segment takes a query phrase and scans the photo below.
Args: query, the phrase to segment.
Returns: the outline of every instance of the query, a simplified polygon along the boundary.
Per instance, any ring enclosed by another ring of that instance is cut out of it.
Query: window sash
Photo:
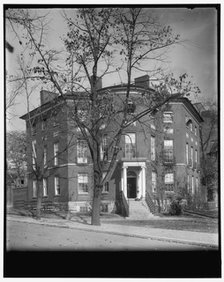
[[[165,184],[173,184],[174,182],[174,174],[172,173],[166,173],[164,177],[164,180]]]
[[[155,137],[153,136],[151,136],[151,160],[153,160],[154,162],[155,158]]]
[[[77,162],[80,163],[87,163],[87,144],[85,140],[78,140],[77,145]]]
[[[109,182],[108,181],[106,182],[105,183],[103,186],[102,192],[105,193],[109,193]],[[102,177],[104,180],[105,175],[106,177],[106,172],[104,172]]]
[[[156,188],[157,180],[157,178],[156,180],[157,176],[155,172],[152,172],[152,192],[156,192]]]
[[[43,154],[43,163],[45,167],[47,164],[47,149],[45,146]]]
[[[88,192],[88,175],[86,174],[78,174],[78,191],[80,194],[83,193],[87,194]]]
[[[189,146],[190,145],[186,144],[186,163],[189,164]]]
[[[58,143],[54,143],[54,165],[58,165],[58,159],[59,145]]]
[[[125,135],[125,157],[128,158],[132,158],[136,156],[136,147],[135,149],[136,143],[136,135],[133,133],[127,133],[129,134]]]
[[[43,180],[43,196],[46,197],[48,193],[47,188],[47,180],[45,177]]]
[[[36,198],[37,196],[37,181],[35,180],[33,180],[33,198]]]
[[[164,112],[163,115],[163,123],[173,123],[173,112]]]
[[[60,195],[60,188],[59,177],[55,177],[54,179],[55,189],[55,195]]]

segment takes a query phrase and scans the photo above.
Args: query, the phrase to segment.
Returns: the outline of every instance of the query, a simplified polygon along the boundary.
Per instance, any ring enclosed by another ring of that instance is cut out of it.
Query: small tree
[[[9,184],[13,183],[14,186],[18,188],[21,187],[21,182],[25,181],[27,168],[26,163],[26,151],[27,147],[26,140],[26,136],[25,132],[15,131],[10,131],[9,133],[8,131],[6,138],[7,144],[6,148],[7,168],[7,184]]]

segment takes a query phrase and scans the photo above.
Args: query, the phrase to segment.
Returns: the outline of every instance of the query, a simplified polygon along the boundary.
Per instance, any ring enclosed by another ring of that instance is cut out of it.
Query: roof
[[[61,102],[71,98],[74,99],[81,94],[83,95],[86,92],[74,92],[73,94],[69,93],[67,93],[63,96],[58,96],[54,99],[40,106],[20,117],[20,118],[25,120],[28,118],[28,114],[32,117],[39,113],[44,113],[42,112],[47,111],[53,107],[51,106],[56,106],[60,104],[61,104]],[[203,122],[203,120],[201,116],[197,110],[189,100],[190,99],[183,97],[178,98],[171,98],[170,102],[180,102],[184,104],[192,113],[199,122]],[[125,89],[127,86],[127,84],[123,84],[119,85],[111,86],[99,89],[100,93],[102,91],[108,90],[117,91]],[[137,90],[135,91],[141,90],[139,91],[155,92],[155,90],[151,88],[146,89],[146,88],[140,86],[132,85],[131,86],[131,90]],[[178,93],[174,95],[175,97]]]
[[[171,98],[170,102],[180,102],[184,104],[191,112],[194,116],[199,122],[203,122],[204,121],[202,117],[198,111],[190,101],[188,98],[184,97],[180,97],[178,98],[171,99],[173,98]]]

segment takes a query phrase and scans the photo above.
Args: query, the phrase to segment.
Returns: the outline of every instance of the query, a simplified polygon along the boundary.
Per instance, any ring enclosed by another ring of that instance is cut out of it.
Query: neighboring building
[[[199,113],[187,98],[180,98],[172,100],[159,111],[150,116],[148,115],[133,123],[126,129],[121,141],[115,170],[109,181],[104,185],[102,195],[102,210],[110,212],[120,212],[121,190],[127,202],[132,209],[132,200],[146,201],[152,210],[158,207],[165,209],[173,196],[190,194],[192,196],[200,192],[200,153],[199,130],[202,119]],[[41,106],[20,118],[26,120],[27,131],[30,137],[30,143],[27,151],[29,167],[31,167],[33,162],[31,145],[34,149],[40,164],[47,167],[42,183],[43,204],[51,203],[76,212],[82,212],[88,210],[91,204],[92,194],[92,167],[90,155],[85,141],[78,127],[71,122],[68,106],[76,96],[67,93],[63,98],[47,91],[41,91]],[[145,109],[143,101],[146,94],[150,94],[153,90],[149,88],[149,82],[145,76],[135,79],[135,85],[131,85],[130,96],[130,110],[138,112]],[[36,180],[30,172],[28,179],[28,202],[34,204],[37,196],[36,189]],[[98,89],[103,93],[107,91],[113,96],[120,97],[125,94],[126,85]],[[110,156],[106,149],[112,131],[111,127],[104,136],[101,150],[102,156],[109,164]]]

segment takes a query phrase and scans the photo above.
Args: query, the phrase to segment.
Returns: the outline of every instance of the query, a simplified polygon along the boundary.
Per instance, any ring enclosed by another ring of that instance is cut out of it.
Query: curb
[[[181,239],[166,237],[161,237],[146,235],[134,234],[130,234],[122,233],[118,231],[113,231],[101,230],[86,228],[78,226],[64,225],[63,223],[63,225],[59,223],[50,223],[41,221],[33,222],[28,221],[21,219],[19,219],[20,222],[35,224],[43,225],[53,227],[58,227],[63,228],[74,229],[91,232],[102,233],[115,235],[119,235],[121,236],[138,238],[145,239],[149,239],[153,240],[170,242],[183,244],[210,248],[214,249],[218,249],[218,245],[214,244],[196,241],[190,241],[185,239]],[[7,220],[19,222],[18,221],[17,219],[13,218],[8,218],[9,219]]]

